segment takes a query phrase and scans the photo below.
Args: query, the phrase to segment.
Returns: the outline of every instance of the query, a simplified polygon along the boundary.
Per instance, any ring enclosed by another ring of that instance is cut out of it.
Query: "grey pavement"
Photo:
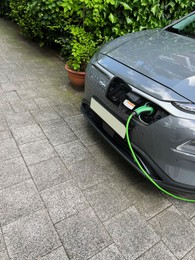
[[[87,122],[80,113],[79,108],[83,93],[74,91],[69,84],[62,60],[53,51],[42,48],[22,36],[15,25],[8,21],[0,19],[0,260],[34,260],[139,260],[173,260],[177,259],[190,260],[195,260],[195,205],[175,200],[162,194],[149,183],[137,174],[98,134]]]

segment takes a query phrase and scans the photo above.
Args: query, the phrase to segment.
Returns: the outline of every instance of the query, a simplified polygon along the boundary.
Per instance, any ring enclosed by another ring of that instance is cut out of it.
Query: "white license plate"
[[[126,130],[125,125],[123,124],[115,117],[106,109],[93,98],[91,98],[90,107],[93,111],[101,117],[111,128],[123,138],[125,138],[125,134]]]

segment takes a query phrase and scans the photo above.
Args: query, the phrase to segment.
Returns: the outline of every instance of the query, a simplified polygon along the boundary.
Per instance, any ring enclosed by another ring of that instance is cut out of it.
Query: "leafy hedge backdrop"
[[[157,28],[162,27],[173,21],[194,10],[195,2],[187,0],[125,0],[121,1],[117,0],[0,0],[0,16],[6,16],[10,18],[18,24],[23,34],[39,42],[40,46],[47,45],[56,45],[60,49],[63,56],[67,57],[71,50],[71,43],[72,35],[69,28],[76,27],[81,28],[92,37],[93,41],[97,41],[99,44],[127,33],[145,29]]]

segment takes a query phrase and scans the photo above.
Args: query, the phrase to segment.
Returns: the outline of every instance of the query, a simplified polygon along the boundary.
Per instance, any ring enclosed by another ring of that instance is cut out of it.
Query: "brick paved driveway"
[[[195,259],[195,205],[180,202],[164,196],[143,179],[136,174],[134,170],[115,153],[88,124],[80,113],[79,109],[82,93],[75,92],[70,86],[64,68],[64,64],[53,54],[24,39],[10,22],[0,20],[0,260],[15,259],[21,260],[25,259],[64,260],[70,259],[85,260],[134,260]]]

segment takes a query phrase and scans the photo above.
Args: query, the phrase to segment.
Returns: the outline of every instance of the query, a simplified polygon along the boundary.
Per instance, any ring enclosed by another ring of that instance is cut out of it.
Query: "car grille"
[[[106,90],[106,88],[110,80],[108,76],[107,76],[97,68],[93,65],[89,67],[87,71],[87,76],[88,84],[97,90],[102,94],[105,94]]]

